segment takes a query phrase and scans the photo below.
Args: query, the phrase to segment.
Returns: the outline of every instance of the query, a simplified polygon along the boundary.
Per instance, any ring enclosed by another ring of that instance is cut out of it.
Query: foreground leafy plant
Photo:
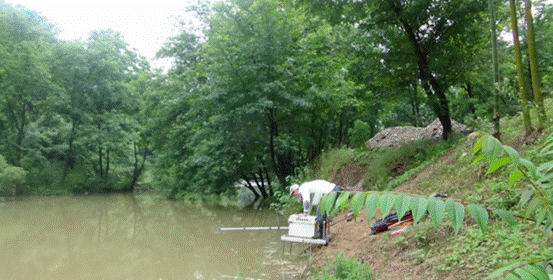
[[[324,269],[318,273],[315,277],[309,279],[316,280],[369,280],[374,278],[370,269],[368,265],[363,263],[359,263],[356,259],[344,257],[343,255],[338,255],[332,266],[332,269],[329,270],[328,268]]]
[[[377,209],[380,208],[382,216],[387,216],[394,206],[398,217],[403,217],[407,211],[411,210],[415,225],[427,213],[436,228],[442,223],[443,218],[447,214],[456,236],[462,226],[466,213],[470,214],[482,232],[486,232],[490,213],[497,216],[512,227],[516,227],[519,219],[525,219],[534,221],[536,226],[543,226],[546,233],[553,229],[553,208],[551,204],[553,200],[553,134],[549,135],[537,155],[540,164],[536,165],[530,161],[521,157],[517,151],[489,135],[482,134],[480,139],[473,148],[474,162],[484,160],[489,166],[487,174],[492,173],[510,164],[516,168],[509,176],[509,184],[522,186],[519,203],[524,211],[524,216],[518,216],[509,211],[501,209],[490,209],[478,204],[471,204],[467,205],[450,198],[443,200],[435,197],[427,198],[402,193],[382,192],[367,192],[353,193],[347,192],[331,193],[323,197],[320,205],[323,212],[330,214],[350,208],[355,218],[364,206],[368,222],[372,219]],[[500,278],[511,279],[550,279],[545,267],[553,258],[552,254],[549,258],[533,260],[526,262],[522,261],[516,262],[491,273],[487,278],[494,279]]]

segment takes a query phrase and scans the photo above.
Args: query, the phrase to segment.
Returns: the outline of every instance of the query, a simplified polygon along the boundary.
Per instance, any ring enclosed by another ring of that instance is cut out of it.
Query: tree
[[[210,27],[206,34],[208,38],[205,57],[212,61],[209,71],[213,78],[213,92],[217,94],[216,101],[221,101],[223,111],[219,111],[222,121],[228,121],[226,128],[237,127],[230,132],[236,135],[230,138],[239,141],[236,147],[244,147],[246,152],[254,154],[268,153],[273,172],[277,177],[281,185],[286,185],[286,176],[292,174],[289,147],[282,146],[278,147],[278,139],[283,136],[279,120],[288,114],[287,104],[292,100],[286,94],[281,81],[286,70],[282,67],[292,50],[292,44],[297,32],[297,19],[292,18],[292,11],[280,8],[278,3],[271,1],[236,1],[229,5],[223,4],[217,6],[214,14],[210,21]],[[256,157],[246,156],[254,164]]]
[[[541,91],[541,79],[540,75],[538,71],[538,63],[537,52],[535,43],[532,10],[532,5],[531,0],[525,0],[525,18],[526,20],[528,47],[532,86],[532,90],[536,101],[538,112],[538,117],[539,123],[538,128],[541,130],[545,128],[545,123],[546,119],[547,119],[543,102],[543,97]]]
[[[9,144],[5,152],[9,161],[18,166],[25,153],[22,145],[25,137],[27,127],[32,119],[40,114],[38,108],[42,102],[46,100],[49,93],[54,90],[51,81],[51,76],[49,70],[49,64],[51,45],[53,41],[53,34],[52,27],[45,19],[35,12],[25,10],[19,8],[15,9],[8,5],[2,5],[0,13],[0,107],[6,119],[8,129],[13,132],[12,136],[7,136],[6,140]]]
[[[513,36],[513,40],[515,56],[515,60],[517,73],[517,78],[519,91],[519,95],[521,103],[521,108],[523,115],[523,121],[526,132],[528,135],[532,130],[532,125],[529,110],[527,94],[528,92],[527,84],[525,81],[522,64],[522,59],[520,43],[518,29],[518,25],[517,12],[515,0],[510,0],[510,9],[511,25]]]
[[[500,75],[499,71],[498,52],[497,36],[496,25],[496,19],[495,12],[496,14],[495,0],[489,0],[490,19],[491,31],[492,52],[493,70],[493,81],[494,103],[494,113],[493,117],[494,127],[494,137],[499,138],[501,134],[500,125],[500,116],[499,111],[500,103],[499,105],[500,100],[498,91]]]
[[[533,7],[536,11],[534,18],[535,44],[540,47],[536,48],[539,68],[543,84],[543,93],[551,92],[551,85],[553,84],[551,79],[553,71],[553,60],[551,52],[548,51],[553,43],[553,34],[551,31],[553,28],[553,24],[550,19],[551,19],[553,11],[553,5],[545,1],[533,2]]]
[[[481,0],[467,1],[456,0],[442,1],[433,0],[423,1],[388,1],[381,0],[377,1],[341,1],[329,3],[322,5],[330,10],[343,11],[336,23],[350,22],[355,24],[364,31],[366,36],[372,39],[374,49],[378,51],[377,59],[399,73],[404,73],[415,76],[418,82],[428,97],[428,102],[439,119],[444,129],[442,137],[447,140],[451,131],[451,126],[449,104],[446,93],[450,86],[455,84],[466,70],[472,59],[473,54],[480,50],[482,43],[486,41],[482,24],[485,17],[486,2]],[[394,79],[398,74],[394,73],[390,79]],[[309,3],[321,1],[306,1]]]
[[[281,188],[287,185],[287,176],[295,174],[296,168],[315,158],[324,148],[347,143],[348,129],[353,125],[354,113],[358,104],[355,100],[356,86],[348,80],[351,47],[348,43],[351,27],[333,27],[323,20],[307,19],[302,11],[282,2],[265,0],[261,1],[234,1],[215,5],[212,11],[206,12],[204,36],[184,33],[172,39],[160,54],[176,58],[167,80],[170,85],[168,95],[162,97],[163,102],[173,101],[168,110],[164,110],[164,118],[176,132],[165,140],[180,144],[177,160],[181,162],[175,167],[188,184],[182,189],[221,192],[240,180],[260,196],[272,196],[275,178]]]
[[[87,94],[93,86],[89,81],[88,76],[89,72],[87,60],[87,53],[85,48],[81,43],[65,42],[59,42],[54,50],[52,70],[54,82],[60,87],[59,94],[56,99],[52,99],[50,106],[70,123],[71,127],[69,133],[66,137],[67,141],[67,150],[65,151],[63,169],[59,185],[64,186],[68,174],[71,168],[75,166],[78,158],[74,145],[80,125],[86,123],[88,116],[89,109],[92,105],[91,100]]]
[[[90,37],[85,43],[84,66],[68,70],[73,76],[65,84],[70,97],[66,99],[65,110],[70,113],[73,123],[79,125],[79,130],[75,132],[84,150],[83,158],[87,160],[97,177],[95,189],[114,189],[114,183],[111,178],[111,172],[115,170],[121,172],[123,166],[135,164],[130,163],[134,157],[134,144],[139,142],[139,136],[140,124],[135,116],[140,110],[140,96],[131,90],[129,83],[134,80],[140,71],[149,69],[147,64],[133,52],[131,51],[118,33],[108,30],[91,32]],[[73,63],[82,63],[80,55],[73,56]]]

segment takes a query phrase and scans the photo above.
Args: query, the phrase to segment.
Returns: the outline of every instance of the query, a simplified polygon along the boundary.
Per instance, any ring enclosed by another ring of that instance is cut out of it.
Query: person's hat
[[[299,189],[299,185],[297,184],[292,184],[294,185],[290,186],[290,196],[288,197],[292,197],[294,191],[298,190]]]

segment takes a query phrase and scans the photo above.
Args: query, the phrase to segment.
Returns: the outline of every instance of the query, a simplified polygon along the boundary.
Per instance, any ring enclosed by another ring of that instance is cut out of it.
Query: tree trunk
[[[510,0],[510,7],[511,25],[512,29],[513,37],[514,48],[518,82],[519,90],[519,95],[521,103],[524,127],[527,135],[530,134],[533,129],[530,115],[529,110],[527,95],[528,90],[526,82],[524,76],[522,65],[522,59],[520,43],[519,38],[516,5],[514,0]]]
[[[416,62],[418,67],[419,77],[422,86],[425,91],[434,110],[443,128],[442,139],[446,140],[450,137],[452,126],[449,111],[448,101],[442,86],[433,75],[431,70],[428,65],[428,54],[423,51],[411,25],[401,16],[401,7],[396,3],[390,1],[390,6],[391,8],[397,16],[399,21],[402,25],[405,32],[413,48]]]
[[[269,174],[266,168],[264,168],[265,175],[266,177],[267,185],[269,192],[269,194],[271,197],[274,196],[274,192],[272,188],[271,181],[269,175]]]
[[[138,160],[138,150],[136,144],[137,143],[133,143],[134,161],[134,167],[132,179],[131,183],[127,186],[126,191],[130,191],[130,192],[134,191],[135,186],[144,168],[146,159],[146,152],[144,152],[141,164],[139,167]]]
[[[267,172],[263,169],[265,168],[259,168],[258,171],[260,186],[262,186],[264,190],[266,190],[267,195],[269,195],[266,197],[271,197],[273,196],[273,192],[270,185],[268,175],[267,178],[264,177],[266,173]]]
[[[474,98],[474,94],[473,92],[471,83],[467,83],[465,86],[465,90],[467,91],[467,95],[472,102],[472,100],[473,96]],[[476,111],[474,104],[471,102],[469,104],[470,111],[473,115],[477,112]]]
[[[422,125],[421,123],[421,119],[419,107],[419,103],[418,96],[417,87],[416,83],[410,85],[410,93],[409,97],[411,105],[412,113],[412,122],[411,120],[412,125],[416,127],[420,127]]]
[[[274,194],[272,187],[268,169],[265,163],[259,155],[258,158],[257,156],[258,160],[261,163],[262,167],[260,170],[260,173],[263,174],[263,171],[265,176],[270,197],[271,196],[275,195]],[[261,175],[262,176],[263,178],[263,175]]]
[[[108,184],[109,173],[110,169],[110,150],[108,147],[106,150],[106,168],[104,176],[106,177],[104,179],[105,183],[106,188]]]
[[[102,180],[104,178],[103,159],[103,150],[101,146],[102,145],[99,145],[98,150],[98,154],[99,158],[98,163],[99,161],[99,171],[100,179]]]
[[[73,148],[74,137],[76,128],[76,122],[77,121],[73,120],[69,140],[69,146],[67,151],[65,155],[65,160],[64,167],[60,183],[61,187],[65,186],[66,178],[68,174],[70,167],[70,162],[72,158]]]
[[[251,176],[254,180],[260,193],[261,193],[262,198],[267,198],[268,196],[268,195],[264,187],[263,183],[259,181],[255,173],[252,173]]]
[[[245,183],[242,185],[251,191],[255,195],[255,199],[260,198],[258,197],[262,197],[261,196],[250,183],[249,180],[249,178],[243,174],[241,176]]]
[[[534,35],[533,21],[532,10],[531,12],[532,5],[531,0],[525,0],[525,16],[527,27],[527,34],[529,57],[531,69],[532,81],[532,86],[534,97],[536,101],[538,112],[538,118],[539,122],[538,127],[539,130],[543,130],[545,127],[546,117],[546,113],[544,108],[543,97],[541,92],[540,77],[538,71],[537,51],[536,49]]]
[[[282,186],[286,185],[286,180],[278,161],[278,158],[275,151],[275,139],[278,135],[278,125],[275,120],[275,111],[273,108],[269,108],[266,113],[268,121],[269,129],[269,148],[270,152],[271,162],[273,166],[273,171],[276,175],[279,182]]]
[[[488,0],[489,2],[491,29],[492,48],[493,72],[493,82],[494,104],[494,111],[493,115],[494,131],[493,136],[499,140],[501,135],[500,125],[499,102],[500,102],[498,89],[499,83],[499,72],[498,61],[497,38],[496,26],[495,11],[495,5],[494,0]]]

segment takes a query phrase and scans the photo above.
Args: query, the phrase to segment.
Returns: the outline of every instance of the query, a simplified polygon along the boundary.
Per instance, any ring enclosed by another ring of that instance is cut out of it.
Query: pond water
[[[219,231],[217,227],[270,226],[287,226],[287,216],[281,216],[270,210],[243,210],[223,208],[196,207],[177,201],[169,201],[159,196],[145,194],[141,195],[126,195],[47,197],[31,197],[9,202],[0,202],[0,279],[211,279],[290,279],[298,270],[298,258],[306,257],[300,254],[306,247],[285,245],[279,239],[286,232],[281,230],[259,231]]]

